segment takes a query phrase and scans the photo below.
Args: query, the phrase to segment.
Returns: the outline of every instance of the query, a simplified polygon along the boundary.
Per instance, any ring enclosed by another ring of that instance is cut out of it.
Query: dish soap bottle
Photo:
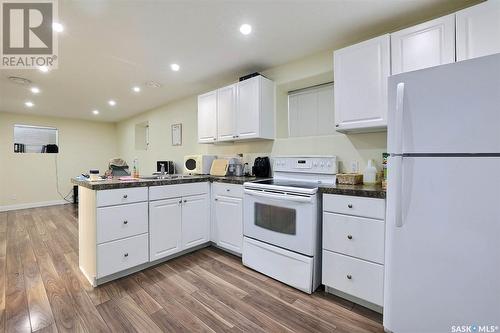
[[[132,178],[139,178],[138,161],[138,160],[136,157],[133,161],[133,167]]]
[[[377,170],[375,166],[373,165],[373,161],[370,159],[368,162],[367,166],[364,171],[363,176],[363,183],[365,184],[372,185],[376,183],[376,176]]]

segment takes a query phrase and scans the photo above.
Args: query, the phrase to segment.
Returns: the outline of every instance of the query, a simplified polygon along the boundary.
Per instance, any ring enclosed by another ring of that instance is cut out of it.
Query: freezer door
[[[500,54],[488,56],[393,76],[389,78],[388,143],[388,151],[395,154],[404,153],[500,153]]]
[[[415,332],[452,332],[453,325],[487,325],[500,326],[500,178],[498,174],[500,167],[500,157],[459,158],[455,157],[438,158],[418,157],[390,157],[388,167],[401,170],[391,170],[389,181],[386,232],[384,299],[384,328],[396,333]],[[401,196],[395,196],[401,188]]]

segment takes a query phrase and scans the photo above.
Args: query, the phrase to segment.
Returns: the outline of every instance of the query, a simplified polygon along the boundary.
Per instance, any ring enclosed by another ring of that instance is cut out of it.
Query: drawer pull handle
[[[353,208],[353,205],[352,204],[348,204],[348,208]]]
[[[348,235],[347,238],[350,240],[352,240],[353,236],[352,238],[352,235]]]
[[[128,255],[130,254],[126,253],[125,252],[124,257],[128,257]]]
[[[128,224],[128,222],[129,221],[125,220],[124,219],[123,224],[127,225],[125,224]]]
[[[213,199],[216,201],[218,201],[218,198]]]
[[[352,279],[352,275],[349,274],[345,277],[347,277],[347,279],[351,280]]]
[[[126,195],[125,193],[123,196],[124,199],[127,199],[128,197],[127,193]]]
[[[226,189],[227,192],[230,192],[230,189]]]

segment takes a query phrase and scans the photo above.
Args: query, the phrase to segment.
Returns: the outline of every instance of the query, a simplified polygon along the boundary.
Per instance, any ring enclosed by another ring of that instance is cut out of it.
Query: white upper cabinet
[[[411,27],[407,28],[391,34],[391,49],[392,75],[430,67],[455,62],[455,15],[451,14]]]
[[[252,139],[256,138],[269,139],[274,139],[274,82],[262,76],[258,76],[239,82],[237,86],[237,139]]]
[[[217,94],[217,125],[218,141],[233,141],[236,137],[236,97],[237,87],[236,83],[231,85],[218,89]]]
[[[206,143],[213,142],[217,140],[217,91],[215,90],[198,96],[198,143]]]
[[[275,91],[274,82],[262,76],[257,76],[219,89],[215,91],[198,96],[198,135],[200,143],[213,143],[219,141],[234,141],[248,139],[273,139],[275,131],[274,119],[275,115]]]
[[[390,44],[389,35],[385,35],[338,50],[334,52],[334,86],[335,126],[337,130],[342,132],[353,131],[373,131],[384,129],[387,124],[387,79],[390,74]]]
[[[500,1],[496,0],[489,0],[489,1],[467,8],[456,13],[456,39],[457,61],[460,61],[496,53],[500,53]]]

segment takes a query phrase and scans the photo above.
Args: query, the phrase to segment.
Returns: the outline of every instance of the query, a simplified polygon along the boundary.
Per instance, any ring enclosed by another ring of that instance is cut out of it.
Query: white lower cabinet
[[[154,187],[150,187],[150,198],[161,198],[162,195],[169,197],[176,193],[182,194],[184,196],[150,201],[149,206],[149,231],[150,245],[149,256],[150,261],[154,261],[180,252],[210,241],[210,227],[208,189],[208,183],[191,183],[193,184],[167,185],[170,188]]]
[[[332,292],[343,297],[347,297],[352,301],[360,303],[365,306],[375,305],[374,309],[380,311],[383,302],[384,258],[385,228],[385,200],[381,199],[328,194],[324,194],[323,200],[322,283]]]
[[[210,225],[208,203],[208,195],[207,194],[192,196],[183,198],[182,207],[182,221],[181,225],[182,233],[182,248],[185,249],[205,243],[209,241],[210,233]]]
[[[139,265],[148,262],[148,233],[138,235],[123,239],[113,241],[97,245],[97,278],[101,278]]]
[[[181,250],[181,217],[182,203],[181,198],[173,198],[175,199],[158,200],[160,201],[151,202],[149,206],[149,215],[150,221],[149,225],[150,239],[150,247],[149,251],[150,261],[154,261],[178,252]]]
[[[242,254],[243,236],[243,192],[242,185],[220,184],[214,182],[212,191],[214,199],[213,206],[213,219],[215,235],[214,240],[218,246],[238,254]]]

